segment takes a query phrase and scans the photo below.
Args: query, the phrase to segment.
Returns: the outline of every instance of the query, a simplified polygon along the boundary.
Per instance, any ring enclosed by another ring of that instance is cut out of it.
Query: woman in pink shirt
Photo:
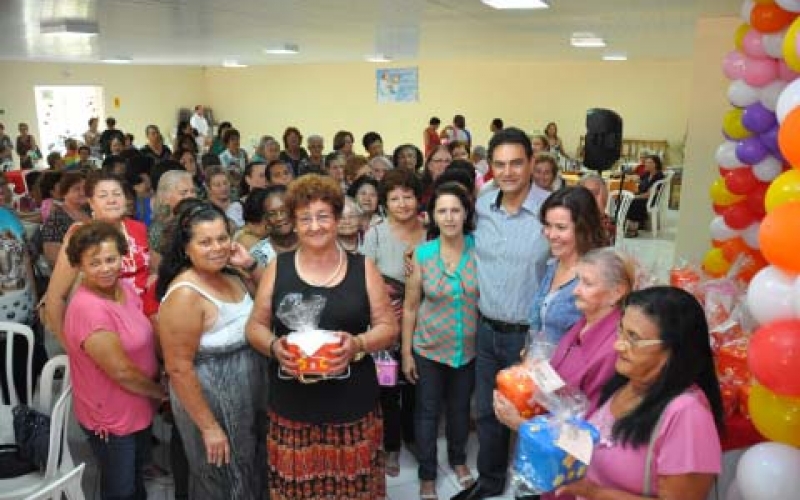
[[[141,300],[131,285],[120,280],[123,259],[129,250],[126,238],[117,228],[108,223],[96,221],[80,226],[71,236],[66,251],[69,264],[83,275],[83,279],[74,294],[66,310],[63,330],[74,391],[74,410],[78,421],[86,433],[101,470],[103,498],[146,499],[142,470],[146,460],[150,437],[149,429],[157,403],[166,397],[162,386],[156,382],[158,370],[153,331],[149,321],[142,312]]]
[[[721,452],[719,434],[723,427],[722,403],[710,345],[708,328],[703,309],[693,296],[682,290],[670,287],[654,287],[632,293],[626,300],[615,348],[617,352],[616,373],[604,388],[599,408],[588,420],[600,430],[601,441],[595,448],[586,478],[559,489],[558,494],[571,494],[586,500],[628,500],[646,498],[679,498],[683,500],[702,500],[706,498],[721,467]]]

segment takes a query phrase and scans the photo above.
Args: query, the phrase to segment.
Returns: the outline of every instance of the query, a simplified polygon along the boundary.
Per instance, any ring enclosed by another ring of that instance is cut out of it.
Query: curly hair
[[[290,218],[294,222],[296,218],[296,211],[305,207],[316,201],[321,201],[330,205],[337,220],[341,217],[344,205],[344,195],[341,188],[336,181],[328,176],[313,174],[307,174],[297,179],[290,184],[286,193],[285,204]]]
[[[388,194],[395,189],[401,188],[413,191],[413,192],[418,201],[422,193],[422,188],[418,179],[415,173],[402,169],[394,169],[386,173],[380,185],[379,202],[385,208],[387,204]]]
[[[107,241],[113,241],[120,256],[127,254],[129,249],[126,238],[118,228],[111,224],[101,221],[93,221],[82,225],[76,229],[70,238],[66,250],[69,264],[76,269],[80,264],[83,256],[86,251]]]

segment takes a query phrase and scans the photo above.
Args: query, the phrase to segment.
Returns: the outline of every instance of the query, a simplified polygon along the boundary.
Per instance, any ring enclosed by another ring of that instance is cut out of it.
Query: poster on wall
[[[376,70],[376,77],[377,103],[399,103],[416,102],[419,100],[418,79],[418,68],[403,68],[381,69]]]

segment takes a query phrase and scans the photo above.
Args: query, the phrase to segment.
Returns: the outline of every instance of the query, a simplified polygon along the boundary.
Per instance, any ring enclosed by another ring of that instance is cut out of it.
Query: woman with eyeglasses
[[[372,500],[386,497],[383,457],[381,453],[382,423],[379,406],[379,389],[374,361],[368,353],[384,349],[395,341],[398,331],[379,272],[372,262],[360,255],[345,252],[337,243],[337,227],[340,223],[344,202],[342,191],[332,178],[308,173],[293,182],[286,195],[286,208],[295,225],[300,245],[297,250],[279,255],[269,266],[261,281],[255,303],[246,327],[248,340],[259,351],[270,359],[269,432],[267,440],[269,493],[272,500],[339,498],[355,500]],[[326,300],[319,321],[319,328],[334,332],[340,339],[339,347],[333,350],[329,371],[336,376],[311,383],[298,375],[298,358],[285,339],[291,331],[275,314],[286,295],[300,293],[304,299],[319,295]]]
[[[243,277],[258,278],[262,271],[241,245],[232,242],[227,219],[224,213],[212,203],[199,201],[185,207],[177,215],[159,271],[156,293],[161,302],[157,319],[161,345],[170,382],[171,408],[185,448],[189,466],[189,497],[216,500],[232,498],[249,500],[264,498],[263,459],[259,454],[258,412],[265,392],[265,379],[260,356],[248,345],[243,326],[253,306],[248,283]]]
[[[474,228],[474,208],[470,192],[457,182],[446,182],[437,187],[428,209],[433,239],[419,246],[413,255],[413,269],[407,280],[402,323],[402,368],[406,379],[416,386],[416,401],[414,413],[415,439],[419,464],[420,498],[424,500],[436,500],[437,454],[436,447],[442,400],[446,406],[447,445],[449,462],[462,489],[469,487],[474,480],[466,463],[466,447],[469,431],[470,401],[475,382],[475,344],[478,316],[478,281],[473,237],[470,233]]]
[[[433,193],[434,187],[434,183],[438,177],[442,174],[453,159],[452,155],[446,145],[440,145],[435,147],[426,159],[421,177],[422,192],[420,197],[421,207],[426,207]]]

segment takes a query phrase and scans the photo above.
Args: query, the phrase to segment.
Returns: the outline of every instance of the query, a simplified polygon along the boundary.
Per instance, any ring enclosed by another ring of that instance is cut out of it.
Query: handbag
[[[37,466],[22,457],[20,451],[20,447],[17,445],[4,444],[6,445],[0,445],[0,479],[9,479],[25,475],[37,471]]]
[[[16,442],[19,447],[19,451],[22,458],[31,462],[40,470],[45,469],[48,460],[49,450],[51,421],[49,416],[37,411],[26,405],[18,405],[12,410],[13,418],[13,424]]]

